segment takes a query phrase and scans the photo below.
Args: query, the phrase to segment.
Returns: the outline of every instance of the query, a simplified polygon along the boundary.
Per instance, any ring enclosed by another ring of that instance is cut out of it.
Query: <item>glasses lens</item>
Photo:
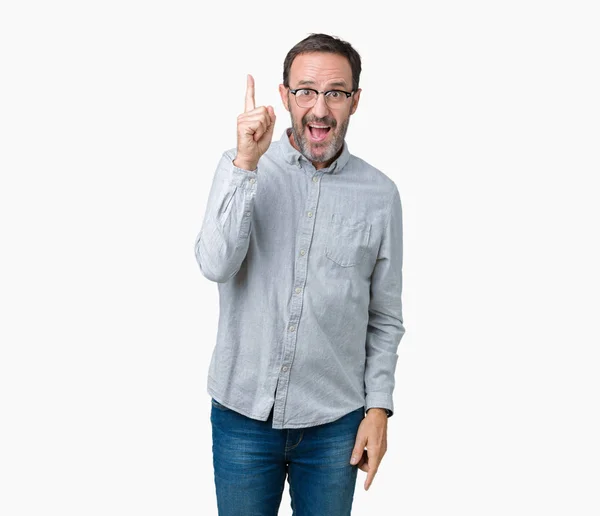
[[[346,94],[340,91],[332,90],[325,95],[325,99],[328,106],[334,108],[342,106],[346,102],[347,98]]]
[[[317,96],[316,92],[312,90],[306,89],[301,89],[296,92],[295,97],[299,107],[311,107],[315,103]]]

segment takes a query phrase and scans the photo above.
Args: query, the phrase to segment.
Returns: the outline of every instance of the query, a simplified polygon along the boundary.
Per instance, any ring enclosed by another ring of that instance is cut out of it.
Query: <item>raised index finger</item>
[[[247,79],[247,85],[245,101],[245,112],[247,112],[255,109],[254,80],[252,75],[248,74]]]

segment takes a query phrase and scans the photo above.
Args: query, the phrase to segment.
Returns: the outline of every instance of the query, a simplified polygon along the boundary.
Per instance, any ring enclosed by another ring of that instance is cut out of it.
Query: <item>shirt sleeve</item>
[[[257,183],[257,170],[247,171],[237,167],[232,163],[236,153],[230,150],[223,153],[214,175],[200,232],[195,241],[195,257],[202,273],[209,280],[222,283],[227,281],[238,272],[248,250]]]
[[[392,396],[395,384],[395,371],[398,357],[397,350],[400,341],[405,331],[403,321],[401,295],[402,289],[403,236],[402,223],[402,209],[400,196],[397,187],[394,187],[390,208],[375,266],[371,278],[369,313],[366,341],[365,390],[366,397],[365,410],[376,407],[385,408],[389,418],[394,412]]]

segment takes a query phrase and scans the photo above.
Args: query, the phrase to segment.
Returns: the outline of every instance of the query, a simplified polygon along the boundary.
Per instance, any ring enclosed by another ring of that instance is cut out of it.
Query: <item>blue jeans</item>
[[[212,398],[211,416],[214,475],[219,516],[277,516],[287,475],[292,508],[294,516],[350,516],[357,475],[357,467],[349,464],[358,428],[364,416],[364,407],[360,408],[332,422],[308,428],[294,429],[272,429],[272,412],[267,421],[254,420],[225,407]]]

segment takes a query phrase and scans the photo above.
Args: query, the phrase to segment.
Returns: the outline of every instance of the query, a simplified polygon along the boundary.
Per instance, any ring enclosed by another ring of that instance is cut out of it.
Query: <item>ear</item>
[[[360,94],[362,90],[360,88],[353,94],[352,101],[352,105],[350,115],[354,114],[357,109],[360,98]]]
[[[288,91],[286,87],[282,84],[279,85],[279,90],[283,105],[288,112],[290,111],[289,107],[288,98]]]

